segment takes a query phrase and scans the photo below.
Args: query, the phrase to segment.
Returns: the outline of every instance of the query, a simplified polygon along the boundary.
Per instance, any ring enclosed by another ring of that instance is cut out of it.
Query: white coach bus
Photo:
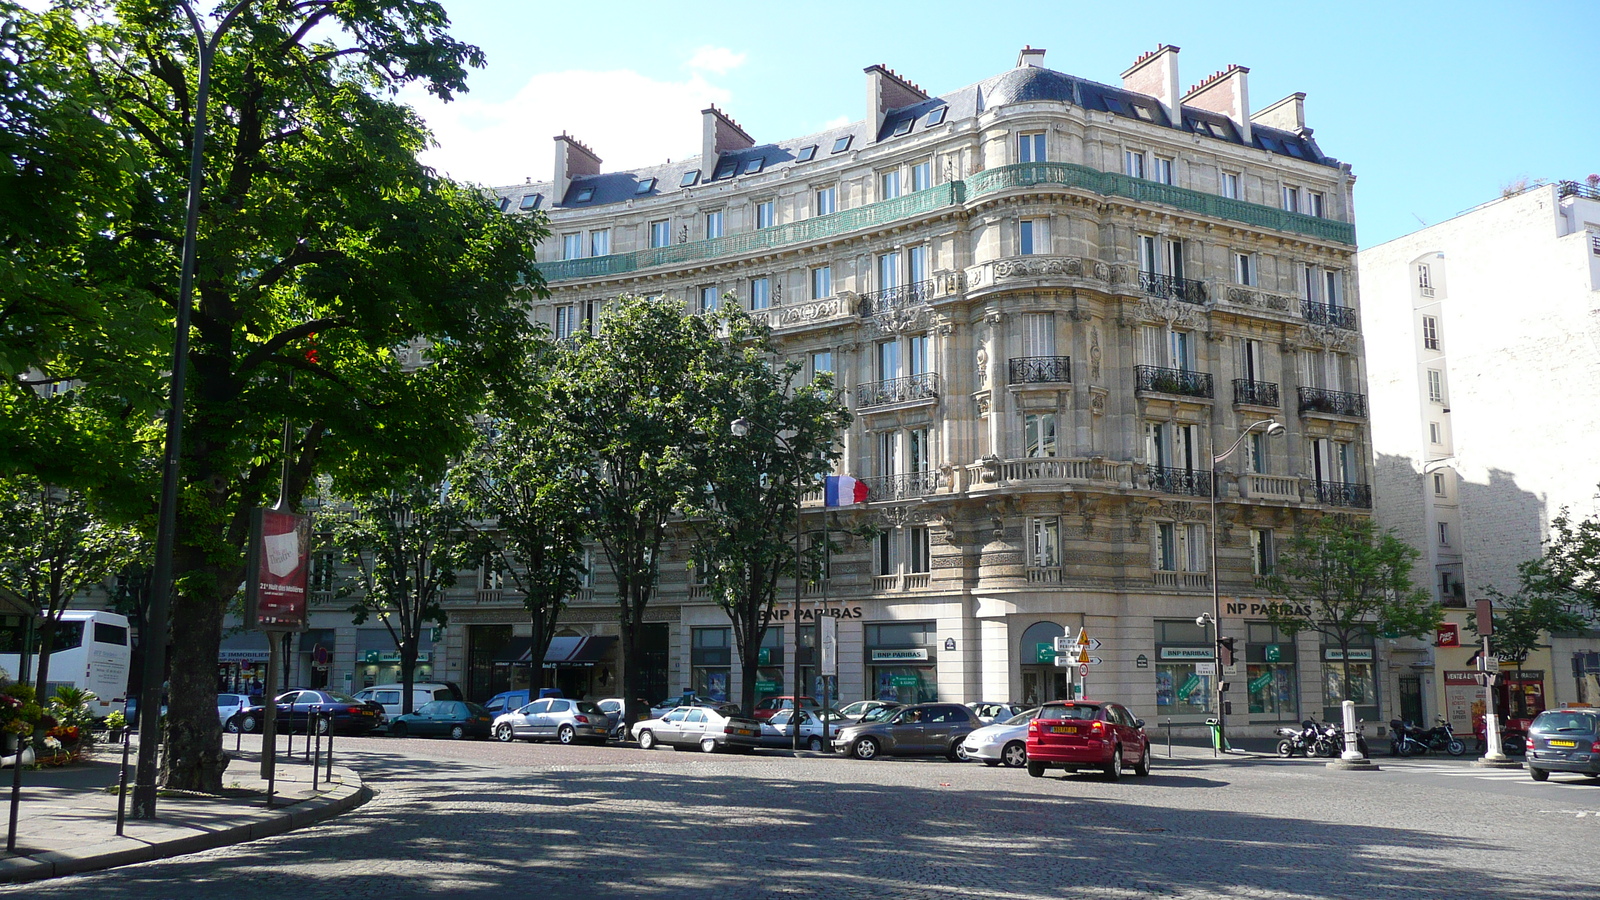
[[[122,615],[105,611],[68,610],[63,612],[55,633],[54,648],[51,656],[46,694],[41,700],[45,704],[58,686],[68,685],[93,692],[98,697],[90,707],[97,718],[103,718],[114,710],[120,711],[126,698],[131,654],[128,620]],[[15,678],[19,671],[21,639],[21,626],[12,626],[0,640],[4,640],[4,652],[0,652],[0,665],[10,677]],[[37,661],[36,657],[30,661],[30,674],[37,674]]]

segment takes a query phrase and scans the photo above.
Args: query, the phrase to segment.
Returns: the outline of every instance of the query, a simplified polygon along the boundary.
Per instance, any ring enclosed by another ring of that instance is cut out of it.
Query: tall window
[[[761,229],[769,228],[774,224],[775,212],[775,202],[771,200],[765,200],[756,204],[755,210],[756,228]]]
[[[563,259],[576,259],[582,257],[583,246],[581,233],[568,233],[563,235]]]
[[[1225,198],[1236,199],[1240,199],[1240,177],[1238,173],[1223,172],[1221,182],[1222,194]]]
[[[555,340],[561,340],[571,337],[577,327],[577,315],[578,311],[576,305],[562,305],[555,308],[554,333]]]
[[[1142,352],[1144,364],[1159,367],[1178,369],[1184,371],[1194,371],[1196,367],[1192,334],[1186,331],[1146,325],[1142,327],[1143,345]]]
[[[1246,339],[1240,342],[1240,365],[1241,373],[1245,379],[1251,382],[1265,381],[1264,370],[1264,358],[1261,341],[1254,339]]]
[[[1024,313],[1022,319],[1023,355],[1027,357],[1048,357],[1056,355],[1054,314],[1049,313]]]
[[[1145,157],[1142,151],[1126,150],[1124,156],[1125,165],[1124,174],[1137,178],[1145,178]]]
[[[900,286],[900,254],[896,252],[890,252],[879,256],[877,262],[878,284],[878,290],[889,290]]]
[[[824,372],[832,374],[834,371],[831,351],[818,351],[811,354],[811,373],[813,378]]]
[[[1449,523],[1445,522],[1437,523],[1439,546],[1446,547],[1450,546],[1450,528]]]
[[[1248,471],[1254,474],[1268,474],[1268,437],[1260,431],[1252,431],[1246,439],[1245,446],[1247,451],[1245,463]]]
[[[888,476],[903,474],[900,463],[900,434],[896,431],[886,431],[878,434],[878,470],[880,475]]]
[[[1348,483],[1353,480],[1353,463],[1350,444],[1323,438],[1314,440],[1312,446],[1312,459],[1314,479],[1318,482]]]
[[[1140,234],[1137,238],[1140,271],[1152,274],[1158,272],[1157,238],[1152,235]]]
[[[925,334],[919,334],[906,337],[907,375],[920,375],[929,372],[929,337]]]
[[[1431,291],[1432,287],[1431,282],[1431,271],[1429,265],[1425,264],[1418,264],[1417,269],[1418,287],[1423,290],[1427,291]]]
[[[880,199],[885,200],[900,197],[900,171],[896,168],[879,173]]]
[[[876,368],[877,380],[882,381],[900,377],[900,342],[896,340],[879,341],[876,346]]]
[[[921,526],[907,529],[909,555],[907,572],[912,573],[928,573],[930,569],[931,544],[929,538],[929,528]]]
[[[1433,491],[1436,496],[1442,497],[1446,496],[1445,475],[1441,472],[1435,472],[1432,477],[1433,479]]]
[[[1153,172],[1154,180],[1164,184],[1175,185],[1174,174],[1174,159],[1157,156],[1153,158]]]
[[[700,287],[700,307],[699,312],[704,313],[710,313],[716,310],[719,305],[719,297],[716,285],[708,285]]]
[[[1204,572],[1209,570],[1209,545],[1206,538],[1206,526],[1202,524],[1190,524],[1184,527],[1185,551],[1185,570],[1192,572]]]
[[[811,268],[811,299],[823,299],[833,296],[833,289],[831,275],[831,266],[824,266]]]
[[[482,560],[480,568],[479,590],[488,591],[498,591],[503,589],[503,573],[492,557],[486,557]]]
[[[906,430],[906,454],[907,472],[919,474],[928,472],[931,467],[931,431],[926,428],[915,428]]]
[[[1018,134],[1018,163],[1034,163],[1046,161],[1046,135],[1042,132]]]
[[[1430,444],[1439,445],[1443,443],[1442,438],[1442,428],[1440,422],[1430,422],[1429,426]]]
[[[337,556],[334,551],[318,551],[312,555],[312,566],[310,575],[311,591],[330,591],[334,590]]]
[[[649,247],[654,248],[660,248],[669,246],[671,241],[670,220],[659,220],[649,223]]]
[[[1342,282],[1340,272],[1328,268],[1321,271],[1323,301],[1330,306],[1340,306],[1342,294],[1341,286]]]
[[[1030,564],[1037,567],[1053,567],[1061,565],[1060,517],[1038,517],[1031,519],[1030,550]]]
[[[1180,279],[1184,277],[1184,245],[1182,239],[1170,238],[1163,241],[1165,273],[1174,278]]]
[[[723,236],[723,215],[722,211],[712,211],[705,214],[705,238],[710,239],[719,238]]]
[[[1301,286],[1304,299],[1311,302],[1321,302],[1321,284],[1317,269],[1309,265],[1303,265],[1301,269]]]
[[[771,283],[768,277],[753,278],[750,283],[750,310],[764,310],[769,308]]]
[[[1146,454],[1150,464],[1162,467],[1193,470],[1197,457],[1196,449],[1195,427],[1191,425],[1179,425],[1164,423],[1147,423],[1146,436]]]
[[[1179,555],[1178,538],[1178,528],[1176,524],[1171,522],[1161,522],[1156,524],[1155,533],[1155,557],[1154,561],[1156,569],[1160,571],[1177,571]]]
[[[1045,221],[1041,219],[1019,219],[1018,248],[1019,255],[1032,255],[1040,252],[1045,248],[1043,239],[1045,228]]]
[[[591,255],[595,257],[609,255],[611,251],[611,244],[610,239],[611,233],[609,229],[598,229],[590,232]]]
[[[1024,425],[1025,456],[1033,458],[1055,457],[1057,453],[1056,428],[1056,414],[1052,413],[1025,414]]]
[[[819,216],[831,214],[836,211],[836,186],[829,186],[816,191],[815,198],[815,215]]]
[[[1318,217],[1325,217],[1325,195],[1319,192],[1308,192],[1307,198],[1308,202],[1308,207],[1307,212],[1311,215]]]
[[[877,574],[881,576],[894,575],[899,574],[899,542],[895,539],[899,536],[891,529],[878,534],[876,551]]]
[[[1429,369],[1427,372],[1428,388],[1430,401],[1437,403],[1443,403],[1442,372],[1437,369]]]
[[[924,190],[932,186],[932,175],[931,162],[924,161],[911,166],[911,191],[919,191]]]
[[[1234,258],[1234,274],[1236,283],[1243,285],[1255,285],[1255,270],[1252,253],[1235,253]]]
[[[928,244],[920,244],[910,248],[907,252],[909,283],[916,284],[928,280],[929,276],[929,267],[930,249]]]
[[[1423,341],[1425,348],[1431,350],[1440,350],[1437,318],[1432,316],[1422,316]]]
[[[1286,211],[1295,212],[1300,212],[1300,193],[1299,188],[1285,185],[1282,189],[1283,207]]]
[[[1269,528],[1252,528],[1251,533],[1252,567],[1253,573],[1258,576],[1265,576],[1273,574],[1275,569],[1275,555],[1273,530]]]

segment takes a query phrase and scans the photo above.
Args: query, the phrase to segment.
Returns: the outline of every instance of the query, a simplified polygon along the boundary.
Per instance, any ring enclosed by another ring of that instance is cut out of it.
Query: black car
[[[382,705],[372,701],[359,700],[341,691],[306,689],[298,689],[285,692],[276,698],[276,727],[279,732],[308,731],[308,721],[315,721],[316,732],[326,734],[330,728],[337,733],[362,735],[369,732],[380,724],[385,714]],[[247,734],[259,732],[264,725],[265,704],[247,707],[238,711],[229,721]]]
[[[436,700],[425,704],[412,713],[397,717],[388,725],[388,734],[394,737],[405,737],[409,735],[432,736],[444,735],[459,740],[467,737],[486,738],[490,736],[493,717],[485,707],[468,701]]]
[[[1546,781],[1551,772],[1570,772],[1600,779],[1600,709],[1584,708],[1544,710],[1534,719],[1527,733],[1525,765],[1534,781]]]

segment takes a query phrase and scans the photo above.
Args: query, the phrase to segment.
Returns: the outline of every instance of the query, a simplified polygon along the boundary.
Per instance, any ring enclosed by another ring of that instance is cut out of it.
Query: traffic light
[[[1221,665],[1226,667],[1235,665],[1235,646],[1236,638],[1230,637],[1218,638],[1218,658]]]

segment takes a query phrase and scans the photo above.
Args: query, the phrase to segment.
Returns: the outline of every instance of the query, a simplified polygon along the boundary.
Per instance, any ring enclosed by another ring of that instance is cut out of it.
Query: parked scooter
[[[1313,754],[1315,745],[1322,732],[1322,725],[1312,718],[1303,721],[1299,729],[1288,726],[1280,726],[1274,731],[1281,738],[1277,745],[1277,752],[1280,757],[1309,756]]]

